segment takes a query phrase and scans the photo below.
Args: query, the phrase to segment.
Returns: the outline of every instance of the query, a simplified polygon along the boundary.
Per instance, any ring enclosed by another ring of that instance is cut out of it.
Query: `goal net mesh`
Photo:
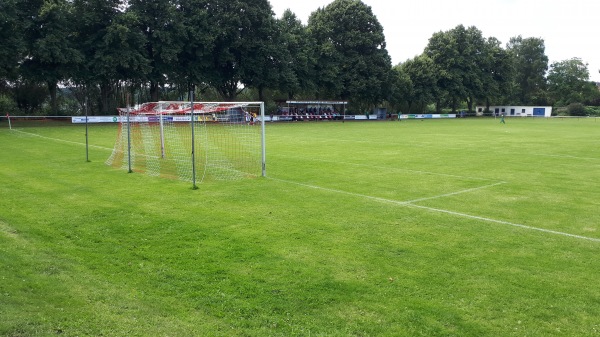
[[[106,163],[111,166],[155,176],[159,176],[199,182],[206,180],[233,180],[264,175],[264,114],[262,102],[239,103],[226,103],[220,102],[208,103],[174,102],[152,102],[131,108],[119,109],[119,127],[117,137],[113,151]]]

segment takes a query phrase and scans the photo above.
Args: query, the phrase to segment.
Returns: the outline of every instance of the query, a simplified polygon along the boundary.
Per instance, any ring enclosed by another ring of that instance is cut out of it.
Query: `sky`
[[[494,37],[501,41],[503,48],[510,38],[516,36],[542,38],[545,43],[545,50],[550,64],[576,57],[587,63],[591,80],[600,82],[600,0],[460,0],[414,0],[410,1],[388,0],[361,0],[370,7],[383,27],[388,51],[395,65],[422,53],[432,35],[437,32],[450,30],[461,24],[466,27],[475,26],[481,31],[484,37]],[[277,17],[281,17],[285,9],[290,9],[305,25],[311,13],[319,8],[327,6],[333,0],[269,0]]]

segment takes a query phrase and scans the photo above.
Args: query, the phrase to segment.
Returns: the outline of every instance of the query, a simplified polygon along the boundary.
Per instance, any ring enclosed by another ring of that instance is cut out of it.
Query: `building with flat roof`
[[[509,116],[532,117],[550,117],[552,113],[552,106],[489,106],[489,112],[496,116],[502,116],[500,115]],[[486,106],[476,106],[476,112],[478,116],[483,115],[486,110]]]

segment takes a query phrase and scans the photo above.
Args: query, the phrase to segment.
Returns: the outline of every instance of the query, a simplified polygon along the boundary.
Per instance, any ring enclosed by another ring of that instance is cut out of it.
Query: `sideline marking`
[[[351,192],[296,182],[277,178],[267,177],[268,179],[315,189],[365,198],[381,202],[422,209],[435,212],[444,213],[456,216],[500,224],[507,225],[524,229],[532,230],[584,240],[596,242],[600,242],[600,238],[595,238],[562,232],[546,229],[520,224],[473,215],[452,211],[413,204],[416,202],[460,194],[491,187],[506,183],[507,182],[501,182],[489,185],[459,191],[437,196],[406,201],[399,201],[355,193]]]
[[[41,138],[70,144],[85,146],[86,145],[85,143],[66,140],[44,136],[19,130],[12,129],[12,131],[18,132],[24,134]],[[96,145],[88,144],[89,147],[91,147],[109,151],[114,151],[114,149]],[[158,156],[141,154],[134,154],[137,156],[145,157],[155,159],[159,159],[162,157]],[[125,151],[121,151],[117,150],[116,152],[121,153],[126,153]]]
[[[415,202],[429,200],[471,192],[474,191],[492,187],[507,183],[505,182],[500,182],[488,185],[462,190],[440,195],[404,201],[400,201],[383,198],[356,193],[313,185],[296,182],[272,177],[268,177],[269,179],[310,188],[333,192],[336,193],[344,194],[363,198],[375,200],[381,202],[394,204],[401,205],[410,205]]]
[[[41,138],[60,142],[77,145],[85,146],[86,144],[84,143],[66,140],[44,136],[19,130],[12,129],[12,131],[22,133],[26,135],[33,136]],[[114,149],[101,146],[88,144],[89,147],[110,151],[114,151]],[[137,156],[150,158],[155,159],[161,159],[161,157],[159,156],[150,155],[142,154],[134,154]],[[118,150],[115,152],[120,153],[125,153],[127,152]]]
[[[600,158],[585,157],[581,157],[569,155],[560,155],[542,154],[535,154],[533,155],[547,157],[566,158],[570,159],[589,160],[600,160]]]
[[[41,138],[60,142],[72,144],[85,146],[86,144],[84,143],[72,141],[44,136],[38,134],[27,132],[20,130],[13,129],[12,131],[21,133],[27,135],[33,136]],[[92,147],[105,150],[109,150],[111,151],[114,149],[101,146],[88,144],[89,147]]]

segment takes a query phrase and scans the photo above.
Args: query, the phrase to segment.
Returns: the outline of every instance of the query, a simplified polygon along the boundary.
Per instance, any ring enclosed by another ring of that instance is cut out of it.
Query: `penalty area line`
[[[319,190],[348,195],[380,202],[421,209],[466,218],[504,225],[551,234],[557,235],[595,242],[600,242],[600,239],[573,234],[541,228],[500,220],[447,210],[413,204],[417,202],[461,194],[505,184],[507,182],[500,182],[493,184],[454,192],[436,196],[405,201],[400,201],[383,198],[345,191],[308,184],[296,182],[278,178],[268,177],[268,179],[281,182]]]
[[[600,242],[600,239],[573,234],[557,231],[551,230],[520,224],[478,216],[457,212],[424,206],[412,204],[407,204],[407,206],[437,212],[463,217],[495,223],[536,231],[570,237],[589,241]]]
[[[437,195],[437,196],[415,199],[404,202],[402,203],[407,204],[411,204],[417,202],[435,199],[441,198],[449,196],[452,196],[460,194],[467,193],[483,189],[485,189],[504,184],[508,183],[506,182],[498,182],[496,183],[482,186],[463,190],[458,191],[445,194]]]
[[[309,188],[315,189],[353,196],[361,198],[369,199],[381,202],[394,204],[401,205],[409,205],[416,202],[435,199],[466,193],[472,192],[478,190],[489,188],[503,184],[507,182],[499,182],[492,184],[457,191],[453,192],[430,197],[421,198],[412,200],[404,201],[400,201],[394,200],[362,194],[324,187],[302,183],[281,179],[278,178],[268,177],[269,179],[278,181],[290,184],[293,184]]]

